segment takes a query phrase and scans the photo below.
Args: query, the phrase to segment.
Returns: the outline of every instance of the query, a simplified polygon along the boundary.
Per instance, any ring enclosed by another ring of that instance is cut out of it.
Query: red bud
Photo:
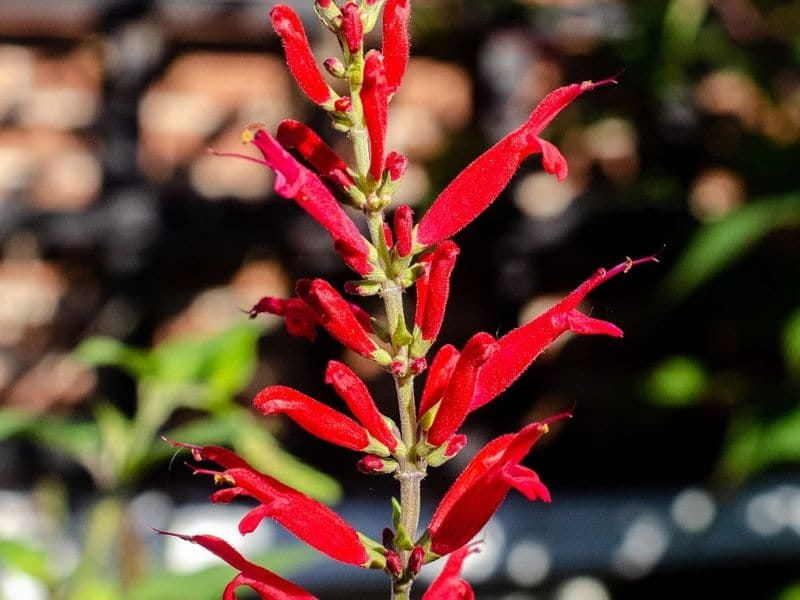
[[[386,86],[386,75],[382,55],[377,51],[373,50],[368,53],[365,60],[364,79],[361,95],[364,111],[364,116],[370,139],[370,155],[371,161],[369,173],[373,181],[380,181],[382,176],[385,162],[385,144],[388,115],[388,96]]]
[[[413,211],[408,205],[402,205],[395,211],[394,218],[394,227],[397,240],[397,252],[400,257],[404,258],[411,254],[413,243]]]

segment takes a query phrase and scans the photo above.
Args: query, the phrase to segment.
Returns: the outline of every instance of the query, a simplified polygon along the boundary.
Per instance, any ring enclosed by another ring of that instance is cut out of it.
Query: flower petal
[[[395,93],[399,87],[408,65],[410,52],[409,26],[410,14],[410,0],[388,0],[384,8],[383,29],[383,41],[382,50],[385,60],[388,91],[391,94]]]
[[[281,39],[285,52],[286,60],[290,71],[304,93],[314,102],[322,105],[331,99],[331,91],[316,63],[305,31],[299,16],[292,8],[286,5],[277,5],[269,12],[273,28]]]

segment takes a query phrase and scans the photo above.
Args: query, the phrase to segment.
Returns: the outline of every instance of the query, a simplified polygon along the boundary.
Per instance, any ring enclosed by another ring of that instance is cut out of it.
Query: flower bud
[[[466,445],[467,441],[467,437],[461,433],[453,436],[444,444],[430,452],[427,457],[428,464],[432,467],[440,467],[458,454]]]
[[[408,566],[408,570],[411,575],[414,576],[418,574],[424,564],[425,554],[424,548],[421,546],[415,546],[409,558]]]
[[[384,547],[388,550],[394,549],[394,543],[395,537],[394,533],[391,528],[385,527],[382,532],[382,542]]]
[[[386,555],[386,569],[389,573],[395,577],[399,577],[401,574],[403,569],[402,566],[402,562],[399,556],[396,552],[389,550]]]
[[[338,99],[334,102],[334,107],[336,111],[341,112],[349,112],[352,107],[352,102],[351,97],[345,96]]]
[[[397,462],[391,459],[383,458],[373,455],[367,455],[360,460],[357,464],[358,471],[366,475],[377,475],[393,473],[397,470],[398,466]]]
[[[395,211],[394,218],[394,228],[397,241],[397,255],[404,258],[411,254],[413,243],[413,211],[408,205],[402,205]]]
[[[362,280],[358,281],[349,281],[344,284],[345,293],[366,297],[374,296],[380,293],[381,289],[381,284],[373,280]]]
[[[332,57],[325,60],[323,64],[328,73],[337,78],[346,78],[346,71],[344,66],[342,62],[338,58]]]
[[[386,86],[386,77],[382,54],[372,49],[367,55],[365,61],[363,86],[360,93],[364,111],[364,117],[369,135],[370,143],[370,165],[369,174],[373,181],[379,182],[383,175],[385,160],[385,148],[388,114],[388,98]]]
[[[407,170],[408,160],[404,155],[393,151],[386,156],[386,168],[391,182],[395,182],[401,179]]]
[[[347,48],[350,54],[356,54],[359,50],[361,46],[363,38],[363,26],[358,5],[353,2],[349,2],[342,8],[343,16],[343,21],[342,28]]]
[[[412,360],[409,368],[411,373],[415,376],[422,374],[427,368],[427,361],[425,357],[419,357]]]

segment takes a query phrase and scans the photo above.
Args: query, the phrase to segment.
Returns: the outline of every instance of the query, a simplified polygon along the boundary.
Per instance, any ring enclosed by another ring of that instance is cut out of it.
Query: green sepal
[[[407,532],[405,528],[402,524],[398,524],[396,528],[395,545],[398,549],[403,550],[410,551],[414,549],[414,545]]]
[[[446,451],[450,443],[450,439],[448,441],[432,450],[427,456],[427,462],[430,467],[440,467],[456,456],[458,452],[449,456],[446,455]],[[429,447],[427,443],[423,443],[424,445]]]
[[[382,443],[372,436],[371,434],[367,433],[369,442],[368,446],[360,451],[369,454],[373,454],[385,458],[390,457],[391,453],[387,447]]]
[[[421,264],[415,264],[415,265],[404,270],[400,278],[400,285],[404,288],[408,288],[414,285],[419,278],[425,273],[426,267]]]
[[[442,401],[438,402],[432,407],[423,414],[419,422],[420,428],[424,431],[428,431],[433,424],[435,420],[441,402]]]
[[[403,322],[398,322],[397,326],[392,335],[392,342],[395,347],[404,347],[412,343],[413,337]]]
[[[384,367],[390,367],[393,361],[392,356],[385,350],[381,348],[377,348],[371,355],[371,359],[381,366]]]
[[[396,498],[392,497],[391,501],[392,505],[392,522],[396,531],[399,527],[401,522],[402,514],[402,508],[400,502]]]
[[[368,556],[368,560],[361,564],[362,568],[381,570],[385,568],[386,564],[386,557],[385,559],[386,550],[381,544],[359,532],[357,532],[358,537]]]
[[[385,1],[386,0],[382,0],[371,6],[364,2],[361,3],[362,9],[367,10],[363,15],[362,20],[365,34],[371,32],[375,27]]]
[[[346,290],[351,293],[364,297],[368,297],[378,295],[381,290],[381,283],[370,279],[361,279],[363,280],[349,281],[346,285]]]

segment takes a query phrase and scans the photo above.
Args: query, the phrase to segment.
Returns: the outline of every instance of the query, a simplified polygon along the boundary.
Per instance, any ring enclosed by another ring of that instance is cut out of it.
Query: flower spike
[[[409,61],[410,47],[409,32],[410,0],[388,0],[384,10],[382,51],[385,59],[388,94],[394,94],[400,86]]]
[[[463,423],[467,415],[481,368],[491,356],[496,346],[494,338],[489,333],[478,333],[469,340],[461,353],[450,380],[433,423],[428,433],[428,443],[433,446],[438,446],[445,443],[457,430]]]
[[[542,435],[548,432],[550,422],[571,416],[563,413],[545,421],[530,424],[515,434],[507,434],[490,442],[479,451],[447,492],[438,507],[429,525],[426,537],[430,539],[430,549],[434,554],[442,556],[454,551],[468,543],[480,530],[497,510],[511,488],[517,489],[530,500],[540,499],[549,503],[550,497],[548,490],[533,471],[519,464]]]
[[[382,55],[377,51],[373,50],[368,53],[365,60],[364,79],[361,95],[364,111],[364,117],[369,134],[370,144],[370,156],[371,160],[369,174],[373,181],[380,181],[382,176],[385,163],[385,145],[388,116],[388,98],[385,69]]]
[[[465,561],[468,556],[481,551],[476,544],[469,544],[457,550],[450,555],[442,571],[423,595],[421,600],[474,600],[474,593],[468,582],[461,578],[461,572]]]
[[[471,411],[481,407],[491,401],[508,388],[557,337],[568,331],[584,335],[607,335],[613,337],[622,337],[623,332],[613,324],[587,316],[577,310],[578,306],[590,292],[603,283],[639,264],[658,261],[656,255],[636,260],[628,260],[607,271],[600,269],[559,303],[535,319],[500,338],[497,343],[497,350],[485,364],[479,375],[475,393],[470,407]]]
[[[346,163],[340,158],[335,153],[315,132],[304,124],[294,120],[288,119],[280,123],[276,133],[276,139],[284,148],[296,150],[300,156],[313,166],[319,174],[346,190],[355,186],[355,182],[350,174]]]
[[[301,427],[313,435],[330,443],[356,451],[380,453],[385,455],[389,452],[383,445],[370,439],[367,430],[351,419],[322,403],[291,388],[283,386],[271,386],[258,393],[254,400],[254,407],[265,415],[285,414]]]
[[[296,294],[315,311],[323,327],[342,344],[361,355],[376,361],[383,366],[389,366],[392,362],[389,354],[375,343],[368,335],[367,331],[341,295],[328,283],[321,279],[297,281]]]
[[[550,93],[541,101],[525,124],[509,134],[463,170],[438,197],[419,223],[417,240],[422,245],[431,246],[452,236],[471,222],[493,203],[506,186],[524,159],[533,154],[542,152],[546,170],[562,180],[567,176],[567,162],[555,146],[539,137],[543,130],[559,113],[582,93],[614,81],[606,80],[598,82],[586,82],[562,87]]]
[[[316,600],[315,596],[291,582],[260,566],[248,561],[223,539],[209,535],[185,535],[159,530],[155,531],[160,534],[175,537],[202,546],[220,558],[240,572],[226,587],[222,596],[222,600],[236,600],[235,590],[239,587],[246,586],[252,588],[259,595],[262,600]]]
[[[209,460],[215,462],[225,469],[221,472],[195,468],[194,473],[212,475],[219,483],[228,483],[234,487],[218,490],[211,498],[213,502],[227,503],[242,495],[254,498],[262,503],[242,519],[239,526],[241,533],[251,533],[263,518],[272,518],[305,543],[332,558],[345,563],[372,569],[376,559],[367,549],[364,540],[368,540],[328,507],[267,475],[256,470],[234,453],[223,448],[212,446],[190,446],[178,444],[178,446],[190,448],[196,460]]]
[[[284,47],[286,60],[290,71],[304,93],[314,102],[321,105],[326,104],[331,98],[331,90],[319,69],[313,55],[305,30],[297,13],[290,7],[286,5],[277,5],[269,12],[273,28],[280,38]]]
[[[382,414],[378,410],[372,397],[366,385],[353,371],[343,364],[337,361],[329,361],[324,381],[333,386],[338,395],[344,400],[351,412],[372,436],[393,452],[397,449],[398,441],[387,425]]]

